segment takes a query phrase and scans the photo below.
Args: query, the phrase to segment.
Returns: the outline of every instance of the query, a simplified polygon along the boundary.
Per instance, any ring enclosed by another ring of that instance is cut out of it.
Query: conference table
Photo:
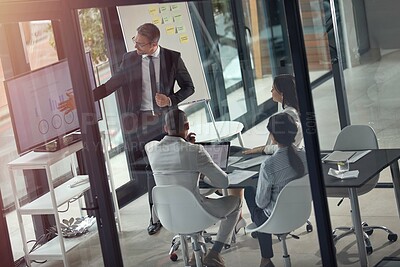
[[[328,174],[329,168],[337,169],[336,164],[330,163],[322,163],[323,177],[326,188],[347,188],[349,192],[349,198],[350,198],[352,222],[354,227],[361,266],[368,266],[368,261],[366,249],[364,242],[360,209],[357,192],[357,188],[361,187],[370,181],[373,177],[381,172],[385,168],[390,166],[391,173],[396,201],[399,217],[400,215],[400,171],[398,161],[400,157],[400,149],[375,149],[377,150],[372,150],[367,154],[353,163],[350,163],[350,170],[359,170],[359,174],[357,178],[345,179],[341,179]],[[232,185],[230,187],[237,187],[256,186],[258,175],[255,175],[238,184]],[[237,156],[242,157],[241,161],[252,158],[260,155],[244,155],[242,152],[243,148],[233,147],[231,156]],[[227,170],[228,173],[238,169],[231,166]],[[249,170],[259,170],[259,165],[249,168]],[[321,157],[328,153],[330,152],[325,150]]]

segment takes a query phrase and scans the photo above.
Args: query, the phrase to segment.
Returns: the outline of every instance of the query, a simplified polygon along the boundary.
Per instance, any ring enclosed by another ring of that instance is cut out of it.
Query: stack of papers
[[[351,171],[343,172],[330,168],[328,172],[329,175],[342,179],[357,178],[359,173],[359,172],[360,171],[356,170]]]

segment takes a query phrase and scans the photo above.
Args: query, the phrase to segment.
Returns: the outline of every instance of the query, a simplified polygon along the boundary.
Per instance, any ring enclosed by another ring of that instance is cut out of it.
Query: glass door
[[[233,121],[247,112],[242,74],[238,48],[238,34],[235,29],[231,4],[229,0],[218,0],[213,2],[213,12],[218,43],[218,48],[220,52],[220,58],[223,72],[222,72],[224,80],[230,118]]]
[[[220,1],[213,1],[213,11],[216,29],[218,36],[218,45],[220,50],[230,118],[240,120],[250,127],[259,121],[258,114],[265,113],[261,116],[268,116],[276,110],[276,104],[272,101],[270,92],[274,75],[286,73],[292,73],[291,60],[287,39],[284,12],[282,1],[275,0],[271,1],[252,0],[230,1]]]
[[[273,77],[278,74],[292,73],[290,58],[290,53],[288,49],[285,33],[285,29],[284,10],[280,1],[256,1],[242,0],[245,18],[246,27],[254,74],[257,103],[258,106],[271,98],[270,90],[272,86]]]

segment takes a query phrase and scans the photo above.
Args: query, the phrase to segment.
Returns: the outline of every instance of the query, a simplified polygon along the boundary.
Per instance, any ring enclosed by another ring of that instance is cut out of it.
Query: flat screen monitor
[[[79,123],[76,109],[68,114],[59,111],[57,107],[60,102],[67,99],[66,93],[72,90],[72,85],[69,68],[67,60],[63,60],[54,64],[17,76],[5,81],[6,94],[18,153],[23,154],[27,152],[79,130]],[[90,53],[86,53],[86,59],[92,90],[96,87],[95,78]],[[96,120],[102,119],[99,102],[96,105]]]

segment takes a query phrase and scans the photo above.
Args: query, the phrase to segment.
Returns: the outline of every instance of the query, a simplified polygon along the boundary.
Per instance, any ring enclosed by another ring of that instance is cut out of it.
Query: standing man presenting
[[[139,179],[147,179],[149,201],[151,218],[148,230],[149,235],[157,233],[161,226],[158,219],[153,218],[152,209],[152,189],[155,185],[154,179],[150,170],[146,166],[146,171],[140,170],[140,161],[148,162],[144,149],[144,145],[151,140],[161,140],[165,135],[163,128],[163,115],[171,108],[176,108],[176,105],[194,93],[194,85],[179,52],[173,51],[159,46],[160,31],[153,23],[145,23],[137,28],[137,34],[132,39],[137,50],[124,54],[120,67],[106,83],[96,88],[93,92],[95,101],[107,96],[120,88],[123,98],[120,104],[122,127],[125,138],[125,148],[129,155],[128,164],[130,170]],[[59,103],[59,110],[67,113],[76,108],[73,94],[69,94],[69,100]],[[174,92],[174,83],[177,82],[180,89]]]

